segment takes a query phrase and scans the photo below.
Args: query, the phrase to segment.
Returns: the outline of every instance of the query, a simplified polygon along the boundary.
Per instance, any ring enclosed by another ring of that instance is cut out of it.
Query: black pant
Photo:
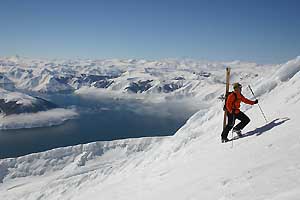
[[[239,119],[241,122],[234,127],[235,130],[242,130],[250,121],[249,117],[247,115],[240,111],[238,114],[232,114],[228,112],[227,113],[228,122],[227,125],[223,131],[221,136],[223,137],[221,138],[227,138],[229,132],[233,127],[235,123],[235,119]]]

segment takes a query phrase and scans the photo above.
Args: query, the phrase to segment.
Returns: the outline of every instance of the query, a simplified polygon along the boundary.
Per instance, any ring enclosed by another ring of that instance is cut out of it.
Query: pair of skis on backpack
[[[226,99],[229,95],[230,94],[229,91],[230,72],[231,69],[228,66],[226,69],[226,84],[225,99],[225,103],[226,105]],[[224,143],[235,140],[244,136],[241,134],[241,130],[233,130],[235,129],[231,130],[238,135],[237,136],[230,138],[232,139],[225,138],[221,138],[221,142]],[[224,105],[224,109],[223,107],[224,112],[223,127],[223,131],[226,126],[227,112],[225,105]]]

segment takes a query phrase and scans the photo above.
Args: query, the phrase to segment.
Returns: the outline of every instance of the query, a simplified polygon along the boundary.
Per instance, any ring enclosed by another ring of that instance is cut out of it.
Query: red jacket
[[[240,111],[240,105],[241,101],[247,104],[253,105],[255,102],[256,101],[252,101],[246,98],[239,92],[233,91],[228,97],[226,103],[226,108],[229,113],[232,113],[233,108],[235,110],[235,114],[238,114]]]

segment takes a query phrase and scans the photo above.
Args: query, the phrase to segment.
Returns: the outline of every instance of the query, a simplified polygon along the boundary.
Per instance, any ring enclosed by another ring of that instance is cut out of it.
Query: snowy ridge
[[[222,84],[223,73],[218,73],[223,69],[228,65],[234,68],[242,68],[250,77],[256,75],[246,68],[258,69],[262,67],[254,63],[249,63],[237,61],[233,62],[221,62],[199,61],[186,59],[186,60],[167,59],[158,61],[136,60],[129,59],[125,60],[109,59],[111,60],[76,60],[72,61],[64,60],[36,60],[17,57],[18,58],[0,58],[1,73],[4,78],[12,83],[15,88],[27,91],[41,92],[45,93],[62,92],[78,90],[85,90],[89,87],[95,89],[99,88],[123,94],[123,93],[130,94],[134,93],[141,94],[161,94],[178,98],[197,95],[200,86],[204,84],[214,84],[218,83]],[[98,92],[104,91],[100,89]]]
[[[129,139],[116,141],[106,142],[93,142],[93,143],[60,148],[44,152],[33,154],[21,157],[14,159],[3,159],[1,163],[1,167],[12,168],[18,169],[12,174],[7,174],[7,179],[48,174],[57,171],[61,170],[67,167],[73,166],[75,171],[75,167],[80,167],[84,166],[87,161],[93,160],[99,157],[110,157],[107,155],[114,151],[122,150],[125,156],[143,151],[147,151],[149,145],[161,139],[157,138],[149,138],[147,139]],[[29,171],[28,168],[33,169]]]
[[[173,137],[132,139],[107,142],[99,142],[62,148],[12,159],[4,159],[0,161],[0,177],[3,183],[0,184],[0,199],[98,199],[101,195],[101,199],[217,199],[252,199],[299,199],[300,171],[300,145],[299,132],[300,94],[300,60],[298,56],[297,58],[284,64],[263,69],[253,64],[249,68],[233,67],[234,72],[231,82],[241,81],[244,86],[251,83],[253,89],[259,98],[259,102],[266,113],[269,123],[266,125],[257,107],[246,106],[242,107],[252,120],[245,130],[246,137],[234,141],[233,149],[230,143],[220,144],[222,106],[216,97],[225,90],[222,82],[203,83],[195,96],[201,101],[206,101],[207,106],[191,117],[188,121]],[[224,81],[224,70],[212,68],[212,72]],[[250,98],[250,92],[244,87],[244,95]],[[130,61],[134,63],[142,61]]]
[[[30,96],[23,93],[15,92],[10,92],[0,88],[0,99],[3,99],[5,103],[12,102],[16,102],[16,104],[28,105],[32,105],[36,100],[36,99]]]
[[[54,104],[48,101],[38,97],[33,97],[24,93],[8,91],[0,88],[0,130],[14,129],[29,128],[44,127],[57,125],[61,124],[67,120],[75,118],[79,115],[78,114],[75,109],[65,109],[59,108]]]

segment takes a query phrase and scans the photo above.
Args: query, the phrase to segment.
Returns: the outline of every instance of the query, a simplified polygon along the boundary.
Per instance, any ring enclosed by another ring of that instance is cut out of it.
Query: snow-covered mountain
[[[0,88],[0,113],[3,114],[7,115],[25,113],[31,113],[41,111],[45,111],[50,109],[57,108],[58,107],[54,104],[44,99],[38,97],[34,97],[18,92],[11,92]]]
[[[16,57],[12,58],[0,58],[1,74],[2,80],[11,83],[10,86],[23,91],[30,91],[47,93],[73,91],[78,89],[78,94],[91,88],[93,94],[97,88],[120,94],[164,94],[168,96],[184,97],[197,95],[200,87],[203,88],[203,84],[223,84],[223,73],[220,73],[220,69],[224,69],[228,65],[237,68],[243,68],[243,72],[246,76],[254,78],[257,76],[256,70],[262,66],[252,63],[239,62],[237,61],[228,63],[224,62],[213,62],[205,61],[168,59],[159,61],[133,60],[118,60],[114,59],[108,60],[76,60],[72,61],[60,60],[38,60]],[[239,77],[246,78],[238,71]],[[104,90],[97,90],[100,92]]]
[[[284,64],[269,66],[263,66],[252,63],[211,63],[207,62],[170,60],[166,61],[118,60],[60,62],[60,66],[43,61],[1,59],[2,73],[15,83],[15,87],[30,90],[37,91],[39,84],[34,87],[22,87],[21,81],[6,73],[19,69],[33,72],[21,72],[17,77],[29,77],[21,80],[30,80],[34,77],[42,77],[35,72],[42,71],[49,65],[49,77],[69,73],[77,77],[81,74],[89,75],[110,76],[103,80],[114,81],[104,91],[110,90],[114,92],[131,94],[136,92],[147,93],[147,97],[158,94],[171,93],[173,97],[190,96],[206,105],[191,117],[187,122],[174,136],[168,137],[130,139],[105,142],[100,142],[61,148],[11,159],[1,159],[0,164],[0,195],[1,199],[124,199],[214,199],[218,200],[233,199],[257,200],[264,199],[298,199],[300,194],[300,139],[299,135],[300,91],[300,56]],[[252,120],[244,131],[245,136],[231,143],[221,144],[220,139],[223,113],[222,104],[218,99],[219,95],[224,92],[224,65],[232,66],[231,82],[239,81],[244,85],[243,92],[245,96],[251,98],[251,94],[246,86],[250,83],[269,121],[266,124],[257,106],[243,106],[242,108]],[[96,91],[104,92],[84,82],[85,87],[78,86],[78,94],[92,94]],[[77,89],[66,80],[65,84]]]
[[[35,97],[19,92],[14,92],[0,88],[0,130],[11,129],[29,128],[38,127],[52,126],[61,124],[67,120],[72,119],[78,116],[78,113],[73,109],[68,109],[60,108],[55,104],[51,102],[39,97]]]

